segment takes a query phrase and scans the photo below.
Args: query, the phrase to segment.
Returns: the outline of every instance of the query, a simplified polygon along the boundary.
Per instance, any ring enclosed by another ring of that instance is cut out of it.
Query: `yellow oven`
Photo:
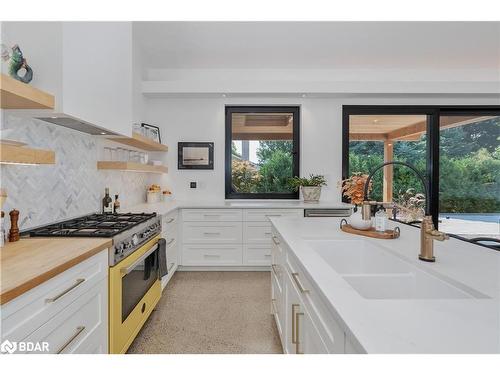
[[[110,268],[109,273],[109,353],[114,354],[125,353],[161,297],[161,282],[159,276],[159,250],[158,241],[161,236],[156,236],[119,263]]]

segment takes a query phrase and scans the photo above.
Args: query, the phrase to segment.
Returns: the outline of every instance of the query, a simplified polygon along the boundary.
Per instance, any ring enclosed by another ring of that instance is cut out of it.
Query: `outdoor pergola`
[[[374,141],[383,142],[384,146],[384,162],[393,161],[393,152],[394,142],[399,141],[417,141],[421,139],[421,136],[427,132],[427,115],[351,115],[349,119],[349,141]],[[440,116],[440,130],[463,126],[493,118],[489,116]],[[392,201],[393,183],[393,166],[386,166],[383,171],[383,199],[386,203]]]

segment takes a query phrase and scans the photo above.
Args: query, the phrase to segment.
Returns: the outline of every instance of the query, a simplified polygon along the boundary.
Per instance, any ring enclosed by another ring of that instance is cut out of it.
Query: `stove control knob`
[[[139,238],[137,234],[134,234],[132,237],[132,243],[134,246],[138,244],[139,242]]]

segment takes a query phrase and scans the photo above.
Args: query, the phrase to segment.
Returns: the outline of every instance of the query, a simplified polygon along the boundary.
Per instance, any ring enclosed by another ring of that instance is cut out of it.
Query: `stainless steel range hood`
[[[66,114],[61,113],[59,114],[52,114],[49,116],[38,116],[34,117],[34,118],[54,124],[65,127],[85,133],[93,135],[118,135],[117,133],[111,132],[106,129],[103,129],[97,126]]]

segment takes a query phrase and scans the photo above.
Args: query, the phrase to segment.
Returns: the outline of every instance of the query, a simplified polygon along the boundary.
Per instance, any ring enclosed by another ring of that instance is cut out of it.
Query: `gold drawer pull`
[[[169,240],[166,245],[168,246],[169,245],[176,239],[174,238],[173,238]]]
[[[283,215],[281,214],[265,214],[265,217],[280,217]]]
[[[300,335],[299,330],[299,316],[304,316],[304,314],[303,312],[299,312],[295,314],[296,320],[296,343],[295,341],[296,349],[296,354],[304,354],[304,353],[300,351],[299,347],[300,343],[299,336]]]
[[[296,344],[297,339],[296,334],[297,333],[296,326],[296,314],[295,309],[299,307],[301,305],[297,304],[292,304],[292,343],[295,344]]]
[[[74,284],[57,295],[51,298],[48,298],[44,301],[47,303],[52,303],[56,301],[60,298],[74,289],[84,282],[85,282],[85,278],[81,278],[76,280],[75,284]]]
[[[170,263],[170,268],[169,266],[167,271],[170,272],[175,265],[175,263]]]
[[[174,218],[169,218],[167,222],[165,223],[167,224],[171,223],[176,219]]]
[[[218,232],[205,232],[202,234],[207,235],[219,235],[222,233]]]
[[[276,276],[278,276],[278,271],[276,269],[277,265],[276,264],[272,264],[271,266],[273,271]]]
[[[271,232],[266,232],[263,234],[267,235],[271,235],[273,233]]]
[[[280,242],[276,236],[273,236],[272,239],[275,244],[278,245],[280,244]]]
[[[294,280],[300,291],[300,292],[304,293],[308,293],[309,291],[309,290],[304,288],[301,282],[300,283],[299,274],[297,273],[292,273],[292,276]]]
[[[276,299],[272,298],[274,299],[271,299],[271,314],[273,315],[278,313],[277,309],[276,308],[275,303]]]
[[[84,331],[86,327],[84,326],[79,326],[78,328],[77,326],[76,332],[70,337],[66,343],[62,345],[62,347],[55,353],[59,354],[64,350]]]

